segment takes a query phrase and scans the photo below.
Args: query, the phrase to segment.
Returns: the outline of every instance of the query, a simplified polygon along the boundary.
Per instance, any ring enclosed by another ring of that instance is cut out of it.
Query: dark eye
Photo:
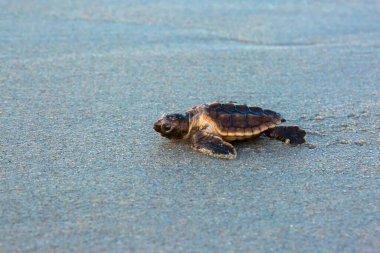
[[[166,132],[170,130],[171,129],[171,125],[169,124],[163,124],[162,126],[162,130]]]

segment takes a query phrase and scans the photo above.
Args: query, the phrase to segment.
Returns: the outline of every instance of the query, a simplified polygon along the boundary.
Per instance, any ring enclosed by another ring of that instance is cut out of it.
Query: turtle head
[[[166,114],[161,117],[154,125],[154,130],[161,134],[163,136],[170,139],[183,139],[188,132],[189,128],[189,121],[188,116],[187,116],[180,114]]]

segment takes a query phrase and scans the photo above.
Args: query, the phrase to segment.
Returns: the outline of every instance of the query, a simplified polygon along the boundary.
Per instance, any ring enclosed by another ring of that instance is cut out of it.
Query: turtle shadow
[[[245,148],[257,146],[261,146],[260,147],[264,145],[268,142],[268,138],[263,138],[260,136],[252,139],[242,140],[238,140],[230,142],[234,147],[239,148]]]
[[[307,147],[307,144],[298,145],[294,145],[286,144],[278,140],[271,139],[264,136],[260,136],[253,139],[243,140],[238,140],[230,142],[235,148],[237,151],[239,159],[247,159],[254,154],[260,154],[266,157],[265,153],[272,153],[277,152],[281,153],[286,152],[286,148],[292,148],[301,146]],[[191,144],[189,140],[174,140],[166,139],[159,141],[153,150],[154,156],[171,160],[174,159],[182,159],[189,158],[194,155],[207,157],[209,159],[216,159],[221,160],[218,158],[214,158],[195,151],[191,148]]]

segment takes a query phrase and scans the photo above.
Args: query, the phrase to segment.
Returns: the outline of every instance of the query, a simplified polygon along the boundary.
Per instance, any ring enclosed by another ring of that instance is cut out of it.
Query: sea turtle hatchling
[[[246,105],[240,105],[233,103],[217,103],[207,104],[193,107],[184,114],[164,114],[154,125],[154,129],[163,136],[170,139],[190,139],[191,143],[193,149],[214,157],[228,159],[235,159],[237,154],[236,149],[228,142],[239,140],[245,140],[255,138],[259,136],[263,133],[268,137],[280,140],[294,145],[305,143],[305,131],[297,126],[276,126],[285,121],[280,114],[270,110],[264,110],[259,107],[250,107]]]

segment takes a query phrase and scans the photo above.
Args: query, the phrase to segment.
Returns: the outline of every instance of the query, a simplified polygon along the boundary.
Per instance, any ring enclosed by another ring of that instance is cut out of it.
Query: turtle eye
[[[171,129],[171,125],[166,123],[167,124],[163,124],[162,126],[162,130],[165,132],[167,132]]]

